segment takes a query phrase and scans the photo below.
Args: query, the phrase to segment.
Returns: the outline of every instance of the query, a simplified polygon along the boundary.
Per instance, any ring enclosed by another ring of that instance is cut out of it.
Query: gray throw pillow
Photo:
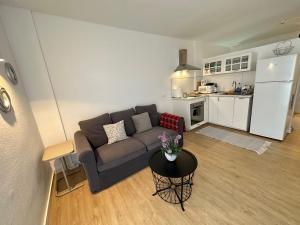
[[[140,133],[151,129],[152,127],[150,117],[148,112],[144,112],[146,113],[143,113],[132,116],[132,119],[134,123],[136,130],[137,133]]]
[[[150,116],[151,123],[153,127],[158,126],[159,126],[160,122],[160,116],[158,112],[157,111],[156,105],[154,104],[150,105],[138,106],[135,107],[136,113],[136,114],[140,114],[146,112],[150,113],[149,114],[149,118]]]

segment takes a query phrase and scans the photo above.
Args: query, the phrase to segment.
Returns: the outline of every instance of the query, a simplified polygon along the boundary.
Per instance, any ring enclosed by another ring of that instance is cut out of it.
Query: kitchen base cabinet
[[[247,97],[243,97],[242,96],[238,97],[235,97],[234,107],[233,124],[233,128],[239,129],[241,130],[248,131],[249,127],[250,112],[251,104],[251,98]]]
[[[237,129],[241,130],[248,131],[249,125],[250,114],[251,104],[251,96],[209,96],[209,117],[208,121],[211,123],[223,126]]]
[[[233,117],[234,101],[234,97],[209,97],[209,122],[212,123],[224,126],[228,126],[231,127],[232,125]]]
[[[204,124],[208,122],[208,98],[203,96],[204,97],[173,99],[173,114],[178,115],[184,117],[186,127],[187,131],[191,130]]]
[[[208,112],[209,116],[208,120],[210,123],[214,123],[217,124],[218,122],[218,98],[220,97],[209,97],[208,100],[209,98],[208,102],[209,106],[208,108],[209,108]]]
[[[219,97],[218,108],[219,108],[218,112],[218,124],[229,127],[232,127],[233,123],[234,107],[234,101],[235,97]]]

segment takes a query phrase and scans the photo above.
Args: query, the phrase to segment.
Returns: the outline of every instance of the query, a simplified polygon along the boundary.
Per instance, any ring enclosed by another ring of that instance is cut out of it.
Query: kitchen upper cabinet
[[[251,103],[251,98],[239,96],[240,97],[235,97],[234,107],[233,124],[233,128],[234,128],[242,130],[247,131],[249,127],[249,123]]]
[[[209,75],[218,74],[222,73],[222,66],[223,64],[222,59],[215,59],[217,60],[213,60],[205,62],[203,71],[203,75]]]
[[[230,54],[230,56],[228,55],[219,56],[215,58],[204,59],[204,63],[203,74],[204,76],[221,74],[239,72],[243,72],[248,71],[255,70],[255,54],[250,52],[246,53],[235,55]]]
[[[218,124],[225,126],[231,127],[233,123],[233,119],[234,103],[234,98],[236,97],[218,97]]]
[[[225,73],[241,72],[250,71],[252,68],[252,55],[254,54],[248,53],[246,54],[244,54],[232,57],[226,58],[225,59]]]

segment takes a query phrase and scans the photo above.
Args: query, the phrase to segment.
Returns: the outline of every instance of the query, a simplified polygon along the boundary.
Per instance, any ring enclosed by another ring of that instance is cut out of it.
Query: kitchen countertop
[[[185,97],[177,98],[172,97],[172,100],[185,100],[187,101],[196,99],[206,97],[211,97],[209,96],[214,97],[239,97],[250,98],[254,95],[248,95],[232,94],[234,95],[219,93],[213,93],[209,94],[200,94],[199,96],[193,97],[189,97],[183,98]]]

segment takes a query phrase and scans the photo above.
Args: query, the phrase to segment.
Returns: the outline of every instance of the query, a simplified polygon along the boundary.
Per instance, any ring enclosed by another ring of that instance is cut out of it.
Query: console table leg
[[[62,167],[62,170],[65,180],[68,190],[72,189],[71,188],[70,184],[69,184],[65,169],[65,167],[67,167],[64,160],[62,159],[64,158],[60,158]]]

